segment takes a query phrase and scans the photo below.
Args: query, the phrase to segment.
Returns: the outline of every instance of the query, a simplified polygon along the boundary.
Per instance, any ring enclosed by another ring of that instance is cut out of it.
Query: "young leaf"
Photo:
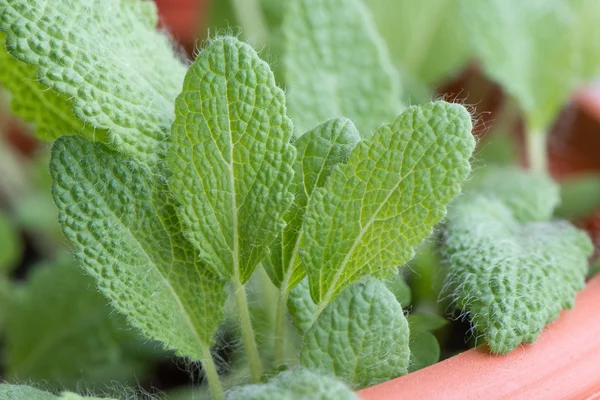
[[[414,254],[413,248],[430,234],[433,227],[445,215],[447,203],[460,192],[460,186],[470,172],[469,159],[475,144],[471,131],[472,127],[470,115],[463,106],[442,102],[434,102],[422,106],[409,108],[392,123],[379,128],[371,139],[359,143],[352,153],[347,164],[336,166],[324,187],[314,189],[307,208],[303,229],[304,242],[299,254],[308,274],[312,299],[323,309],[344,287],[362,276],[375,273],[388,273],[409,260]]]
[[[302,400],[306,399],[323,400],[358,400],[358,396],[336,378],[311,371],[303,369],[293,370],[283,372],[265,384],[240,386],[226,392],[226,400]]]
[[[59,211],[59,219],[66,237],[73,243],[75,255],[86,271],[96,279],[101,292],[109,298],[116,309],[128,317],[129,322],[140,329],[147,337],[162,341],[167,348],[196,360],[201,359],[212,343],[216,328],[221,320],[224,300],[224,286],[197,257],[196,252],[183,236],[173,203],[165,191],[165,185],[143,165],[101,144],[95,144],[77,136],[59,138],[53,148],[50,166],[54,182],[52,192]]]
[[[560,188],[548,175],[530,170],[525,170],[515,167],[492,167],[478,171],[468,183],[467,189],[478,193],[485,194],[500,200],[512,211],[515,218],[520,222],[547,221],[551,219],[555,208],[560,203]]]
[[[397,273],[389,279],[385,280],[386,287],[393,293],[397,300],[403,307],[407,307],[411,302],[411,297],[412,295],[410,286],[406,282],[404,277],[402,273]]]
[[[294,188],[295,196],[294,202],[284,217],[286,224],[282,234],[276,240],[270,254],[263,265],[276,286],[281,288],[282,282],[287,288],[293,288],[306,275],[299,258],[298,252],[302,238],[301,228],[307,203],[315,187],[322,187],[325,183],[335,165],[346,162],[352,150],[360,140],[360,135],[351,121],[345,118],[337,118],[328,121],[307,132],[294,142],[297,152],[297,158],[295,164]]]
[[[588,267],[588,258],[592,253],[593,247],[588,235],[566,222],[542,222],[518,221],[509,207],[499,200],[485,195],[475,194],[456,203],[448,217],[446,238],[443,249],[449,268],[446,284],[453,295],[457,308],[468,312],[475,329],[482,334],[493,353],[507,353],[523,342],[532,343],[538,337],[545,325],[557,318],[561,310],[572,307],[576,293],[583,287]]]
[[[12,94],[11,109],[14,114],[33,124],[36,136],[43,140],[53,140],[63,135],[74,134],[80,134],[92,139],[103,141],[107,140],[106,131],[101,129],[95,129],[91,126],[87,126],[80,120],[73,115],[73,107],[66,97],[41,85],[37,79],[37,72],[35,67],[22,62],[14,58],[7,52],[5,42],[5,34],[0,31],[0,81],[4,88]]]
[[[445,319],[433,314],[412,314],[407,317],[410,331],[410,340],[409,344],[410,352],[410,357],[409,372],[413,372],[438,362],[440,357],[440,346],[435,336],[429,332],[440,328],[448,324]]]
[[[473,45],[487,72],[515,97],[525,112],[529,131],[545,133],[572,91],[584,81],[599,72],[600,63],[599,26],[596,19],[600,8],[598,2],[585,0],[500,0],[482,1],[460,0],[462,21],[469,29]]]
[[[440,358],[440,346],[435,336],[429,332],[424,332],[413,336],[412,331],[409,345],[410,351],[410,364],[409,362],[408,372],[413,372],[437,363]]]
[[[19,288],[11,304],[7,321],[5,367],[8,375],[24,380],[46,381],[59,387],[76,388],[81,382],[99,384],[117,380],[126,381],[143,371],[142,360],[131,357],[126,352],[126,346],[135,344],[136,332],[127,327],[124,320],[106,305],[106,301],[95,289],[93,280],[79,271],[75,266],[63,261],[55,264],[38,266],[24,286]]]
[[[364,387],[394,378],[407,373],[409,362],[409,328],[401,307],[394,296],[382,282],[371,278],[347,288],[322,312],[317,320],[304,336],[304,343],[300,357],[300,364],[309,369],[336,375],[355,387]]]
[[[287,6],[282,27],[285,48],[284,65],[285,78],[289,88],[289,110],[296,127],[297,135],[330,118],[343,115],[353,120],[362,136],[368,137],[374,129],[383,122],[392,120],[401,109],[398,75],[390,61],[385,44],[377,32],[368,9],[358,0],[290,0]]]
[[[174,56],[169,39],[155,30],[157,22],[156,7],[152,1],[118,0],[89,0],[74,2],[66,0],[0,0],[0,31],[6,32],[6,47],[11,55],[30,66],[18,68],[11,62],[8,67],[30,80],[35,73],[40,84],[54,90],[58,95],[45,94],[42,98],[50,103],[61,115],[54,121],[41,116],[33,120],[38,124],[42,120],[51,124],[48,135],[80,133],[82,125],[74,122],[68,109],[85,124],[84,131],[88,137],[92,128],[108,131],[110,143],[117,149],[128,153],[143,161],[155,162],[167,145],[168,130],[173,118],[172,105],[180,87],[186,67]],[[28,104],[41,89],[34,80],[28,82],[35,92],[29,93],[23,88],[15,92],[19,103],[38,108],[36,104]]]
[[[244,283],[267,254],[268,248],[284,225],[283,216],[294,198],[290,189],[294,172],[295,149],[289,142],[292,132],[292,123],[286,115],[284,92],[276,86],[271,70],[250,46],[231,37],[215,39],[200,54],[186,76],[182,92],[176,102],[176,119],[172,127],[172,147],[168,161],[174,175],[170,179],[170,187],[181,204],[179,211],[187,230],[187,236],[200,252],[200,256],[223,278]]]
[[[427,90],[425,95],[430,96],[430,88],[446,79],[467,63],[471,52],[465,24],[457,23],[459,16],[459,10],[458,3],[453,0],[424,0],[417,2],[410,0],[366,0],[365,2],[372,12],[378,28],[382,36],[386,41],[393,60],[402,73],[403,83],[407,84],[411,97],[419,93],[419,88],[425,84]]]
[[[410,314],[407,318],[410,328],[411,335],[418,335],[425,332],[429,331],[433,331],[441,328],[447,325],[448,321],[441,317],[434,314],[419,313],[415,314]]]
[[[308,279],[306,277],[290,291],[288,302],[288,309],[293,319],[294,324],[300,333],[303,334],[312,326],[317,307],[311,297],[310,292]]]

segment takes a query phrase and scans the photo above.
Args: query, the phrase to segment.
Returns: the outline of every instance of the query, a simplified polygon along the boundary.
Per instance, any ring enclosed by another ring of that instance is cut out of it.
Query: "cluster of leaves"
[[[470,174],[474,147],[471,116],[463,106],[439,101],[404,108],[407,97],[419,98],[432,85],[448,77],[474,55],[480,56],[489,75],[502,83],[522,106],[532,133],[541,136],[574,86],[595,72],[590,2],[557,0],[520,5],[501,0],[488,2],[427,0],[428,6],[400,0],[393,8],[379,0],[312,0],[224,2],[257,45],[269,44],[275,73],[250,45],[230,36],[211,37],[189,67],[175,54],[167,37],[156,30],[157,12],[152,2],[132,0],[0,0],[0,81],[12,94],[12,111],[33,124],[41,139],[54,140],[50,165],[53,194],[63,232],[86,276],[63,261],[39,270],[11,298],[6,330],[9,373],[73,384],[69,379],[106,380],[138,374],[146,359],[128,352],[143,345],[127,324],[178,355],[201,363],[214,398],[225,397],[212,351],[220,328],[231,313],[240,332],[253,384],[228,390],[229,399],[324,398],[356,398],[350,388],[363,388],[437,362],[441,348],[431,333],[445,324],[439,318],[415,313],[405,317],[406,289],[397,268],[412,260],[417,246],[430,235]],[[566,222],[551,222],[559,197],[558,186],[543,174],[504,168],[481,173],[451,205],[441,253],[449,267],[445,285],[457,308],[466,312],[493,352],[506,353],[523,342],[532,342],[561,309],[572,306],[575,294],[583,285],[592,248],[588,237]],[[263,270],[275,288],[274,331],[266,335],[274,344],[274,359],[258,351],[256,327],[248,307],[247,288]],[[1,385],[0,394],[10,398],[80,398],[66,391],[58,397],[26,386]],[[286,355],[287,311],[301,336],[299,350]],[[84,338],[68,351],[93,355],[81,372],[63,349],[72,337]],[[48,310],[27,335],[18,316],[41,306]],[[556,47],[538,43],[549,25],[561,23]],[[512,52],[521,40],[532,61],[526,64]],[[265,361],[284,372],[259,385],[275,372],[262,373]],[[111,349],[99,357],[91,348]],[[543,65],[555,55],[560,63]],[[119,313],[112,315],[105,299]],[[41,360],[38,354],[57,353]]]

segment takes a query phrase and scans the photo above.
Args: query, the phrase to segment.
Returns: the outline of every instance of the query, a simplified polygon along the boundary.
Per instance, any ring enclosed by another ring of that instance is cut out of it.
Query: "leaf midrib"
[[[354,241],[350,249],[344,258],[331,282],[330,287],[325,296],[318,305],[314,321],[330,301],[336,289],[336,286],[350,259],[364,235],[376,219],[379,213],[392,195],[398,188],[403,181],[414,172],[414,169],[437,142],[433,141],[423,152],[423,153],[406,174],[402,177],[397,182],[387,195],[380,205],[373,214],[365,226],[361,230],[359,234]],[[411,128],[412,131],[410,137],[411,138],[415,131],[415,128]],[[402,159],[404,159],[406,148],[405,148],[402,155]],[[397,135],[402,134],[399,131]],[[323,277],[321,273],[319,277]]]

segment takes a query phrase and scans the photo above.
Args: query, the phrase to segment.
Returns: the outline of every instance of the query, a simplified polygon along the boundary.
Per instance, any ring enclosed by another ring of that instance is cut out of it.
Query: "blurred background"
[[[192,397],[190,386],[202,387],[199,368],[162,351],[157,344],[142,339],[108,308],[85,275],[69,281],[60,279],[61,274],[79,274],[57,222],[57,213],[50,194],[51,181],[48,170],[49,144],[35,139],[27,124],[10,115],[8,95],[0,90],[0,339],[0,380],[41,383],[46,386],[76,390],[94,387],[104,391],[128,385],[150,393],[177,392],[181,399],[202,398],[198,389]],[[487,78],[467,45],[466,34],[449,17],[439,16],[437,23],[428,24],[433,31],[429,48],[419,49],[420,58],[407,61],[402,58],[408,50],[405,43],[394,44],[394,24],[387,21],[393,13],[385,9],[392,3],[381,0],[367,1],[402,75],[407,104],[442,98],[471,105],[476,119],[475,133],[479,140],[475,160],[476,168],[489,165],[525,164],[523,117],[518,107],[499,85]],[[553,123],[548,142],[549,171],[562,184],[564,201],[557,215],[571,220],[588,231],[598,247],[600,243],[600,84],[592,83],[576,90]],[[249,40],[271,64],[276,73],[279,61],[277,28],[281,18],[282,0],[260,0],[259,8],[268,35],[253,26],[252,14],[243,12],[259,0],[156,0],[160,15],[161,28],[168,31],[190,60],[209,34],[232,33]],[[438,300],[442,274],[434,238],[423,246],[397,283],[397,292],[407,310],[446,315],[446,305]],[[242,356],[235,338],[235,323],[233,318],[221,328],[218,347],[225,381],[235,382],[247,375],[243,368],[237,368]],[[457,319],[435,332],[442,349],[442,359],[474,345],[468,323]],[[272,314],[272,293],[249,289],[259,338],[268,335]],[[449,54],[443,68],[431,57],[441,49]],[[420,7],[425,10],[440,6],[443,0],[426,0]],[[266,277],[258,275],[251,284],[263,285]],[[20,318],[25,315],[36,315],[36,320]],[[78,308],[74,311],[71,299],[77,299]],[[63,310],[60,322],[54,319]]]

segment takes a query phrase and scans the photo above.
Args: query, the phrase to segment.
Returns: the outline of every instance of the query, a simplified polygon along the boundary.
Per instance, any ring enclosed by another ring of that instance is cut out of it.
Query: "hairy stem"
[[[213,398],[216,400],[224,400],[224,393],[219,378],[216,366],[209,347],[204,347],[203,350],[202,366]]]
[[[251,377],[255,383],[260,383],[262,375],[262,366],[255,338],[253,327],[252,327],[245,288],[239,280],[235,280],[234,285],[235,297],[237,309],[240,319],[240,323],[242,334],[242,338],[250,368]]]
[[[541,132],[527,132],[526,137],[526,144],[527,158],[530,169],[540,172],[546,173],[548,166],[546,142],[546,135]]]
[[[275,366],[282,364],[284,360],[285,338],[285,324],[287,305],[288,293],[287,282],[283,282],[279,297],[276,314],[275,325]]]

